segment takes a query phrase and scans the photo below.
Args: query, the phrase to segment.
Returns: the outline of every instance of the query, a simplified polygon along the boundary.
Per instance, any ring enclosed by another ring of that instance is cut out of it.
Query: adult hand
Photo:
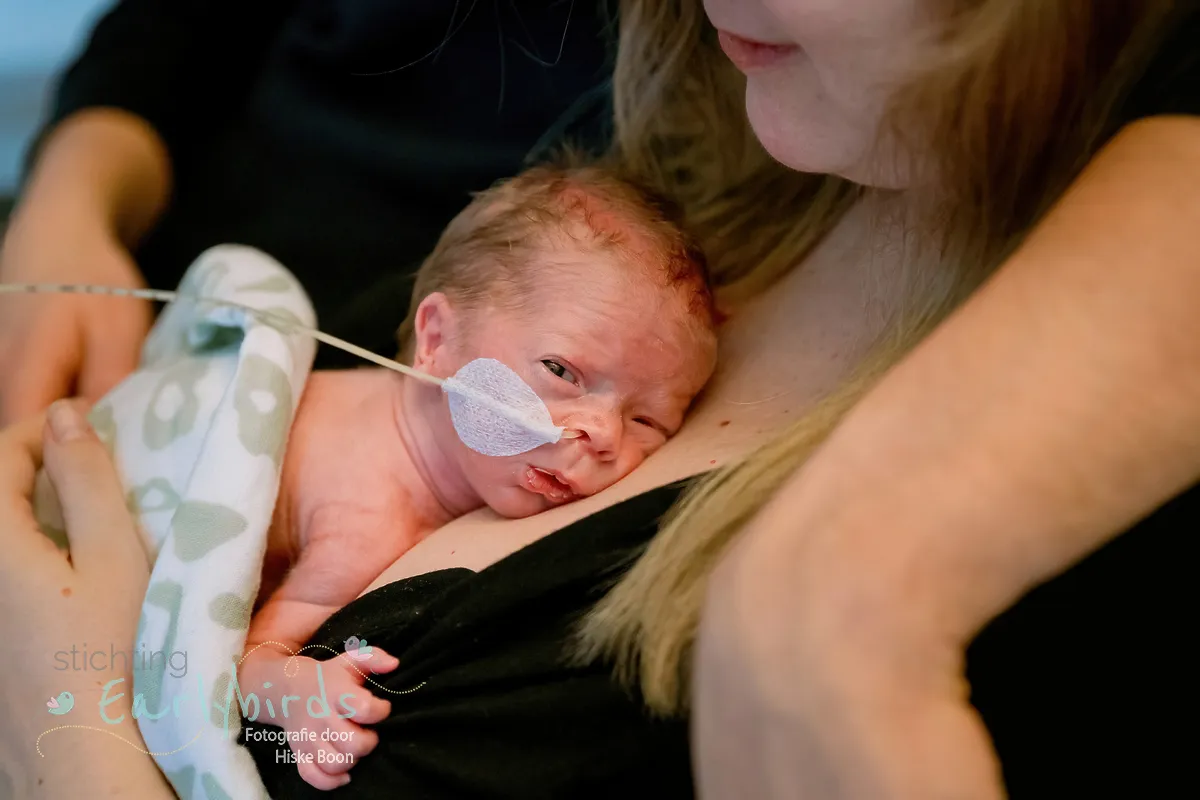
[[[8,669],[0,686],[0,708],[4,709],[5,724],[0,727],[0,795],[27,797],[114,796],[173,797],[145,748],[131,714],[131,660],[108,658],[110,651],[130,652],[150,572],[111,460],[77,408],[65,400],[50,408],[48,425],[43,414],[0,432],[0,622],[0,661]],[[40,531],[34,519],[31,500],[36,472],[43,462],[62,505],[71,556],[67,557]],[[107,696],[125,695],[103,709],[109,720],[125,715],[119,724],[105,725],[98,711],[106,682],[123,678],[124,682],[108,689]],[[71,651],[85,645],[90,652],[102,651],[106,657],[100,666],[91,658],[81,669]],[[55,698],[67,713],[48,714],[48,699]],[[47,729],[71,726],[41,736]]]
[[[0,385],[0,427],[42,410],[54,400],[75,394],[95,402],[136,367],[140,348],[152,321],[151,307],[147,301],[75,295],[31,294],[0,296],[0,373],[6,377]],[[118,238],[97,219],[45,212],[43,207],[17,211],[0,250],[0,282],[43,283],[88,283],[128,287],[143,286],[140,273]]]

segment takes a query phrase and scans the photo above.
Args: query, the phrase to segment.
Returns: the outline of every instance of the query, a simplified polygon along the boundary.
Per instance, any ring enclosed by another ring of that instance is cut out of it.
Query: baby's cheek
[[[639,445],[638,447],[630,447],[616,463],[615,469],[605,476],[606,482],[602,488],[606,488],[627,476],[639,467],[653,450],[647,447]]]

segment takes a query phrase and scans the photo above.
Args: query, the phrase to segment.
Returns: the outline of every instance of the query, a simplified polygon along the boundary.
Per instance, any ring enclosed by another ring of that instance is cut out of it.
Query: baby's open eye
[[[541,362],[552,374],[569,382],[576,383],[576,377],[565,367],[556,361],[550,359],[546,359]]]

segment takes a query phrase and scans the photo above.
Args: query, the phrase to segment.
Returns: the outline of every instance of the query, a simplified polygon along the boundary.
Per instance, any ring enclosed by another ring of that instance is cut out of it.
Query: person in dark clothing
[[[235,243],[256,246],[286,265],[308,290],[323,329],[373,349],[394,349],[394,341],[362,327],[362,319],[381,312],[403,319],[412,272],[471,194],[513,174],[566,136],[587,148],[606,144],[611,41],[606,3],[601,1],[463,3],[265,0],[261,2],[122,0],[97,25],[83,53],[66,71],[31,159],[33,163],[0,258],[0,281],[95,283],[173,289],[194,258],[214,244]],[[132,369],[150,318],[149,307],[58,296],[0,300],[0,369],[11,376],[0,388],[0,425],[73,391],[95,400]],[[324,351],[318,366],[338,363],[338,354]]]
[[[1200,168],[1197,10],[1179,3],[979,0],[954,17],[951,66],[972,81],[937,84],[952,102],[928,105],[942,176],[950,176],[948,219],[973,233],[944,247],[988,266],[941,297],[948,279],[899,284],[906,248],[875,223],[904,192],[864,192],[841,177],[883,189],[898,175],[859,158],[859,127],[830,108],[765,102],[803,79],[887,67],[888,45],[915,31],[901,3],[708,2],[729,54],[746,69],[749,117],[776,159],[839,178],[801,177],[740,146],[740,80],[728,86],[700,3],[624,2],[615,98],[621,154],[674,186],[703,235],[718,280],[750,276],[727,309],[720,372],[678,436],[650,463],[593,501],[517,522],[470,516],[438,530],[323,626],[311,642],[334,647],[353,634],[398,655],[401,665],[381,681],[398,695],[375,748],[340,793],[358,797],[675,797],[928,797],[1157,796],[1184,792],[1193,775],[1174,724],[1186,688],[1187,586],[1183,544],[1194,529],[1196,460],[1195,212]],[[0,435],[0,527],[9,552],[0,562],[1,658],[34,660],[74,639],[131,641],[147,575],[101,445],[59,404],[46,432],[35,416]],[[144,798],[170,796],[150,757],[103,737],[72,739],[70,770],[28,751],[46,719],[38,703],[66,688],[86,707],[104,676],[28,670],[1,687],[11,720],[0,746],[0,774],[16,791],[62,798],[97,786]],[[74,559],[66,565],[21,512],[34,456],[42,451],[63,502]],[[246,738],[266,784],[276,796],[312,797],[272,745]],[[880,320],[945,317],[935,331],[882,327]],[[1063,102],[1041,103],[1056,76],[1063,80]],[[896,277],[865,304],[861,287]],[[110,732],[139,741],[129,716]],[[826,125],[822,137],[799,135],[805,124]]]

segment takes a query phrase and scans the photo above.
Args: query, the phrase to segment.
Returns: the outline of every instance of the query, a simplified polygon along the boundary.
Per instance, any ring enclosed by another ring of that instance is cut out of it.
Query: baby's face
[[[688,407],[712,374],[716,357],[716,339],[688,310],[684,290],[668,287],[592,256],[558,260],[545,268],[545,279],[519,311],[489,310],[472,314],[463,340],[448,349],[450,363],[442,362],[438,373],[449,374],[475,358],[495,358],[515,370],[545,403],[555,424],[583,432],[579,438],[563,440],[514,457],[487,457],[470,450],[449,429],[448,444],[465,477],[486,504],[505,517],[525,517],[600,491],[627,475],[667,441],[680,427]]]

